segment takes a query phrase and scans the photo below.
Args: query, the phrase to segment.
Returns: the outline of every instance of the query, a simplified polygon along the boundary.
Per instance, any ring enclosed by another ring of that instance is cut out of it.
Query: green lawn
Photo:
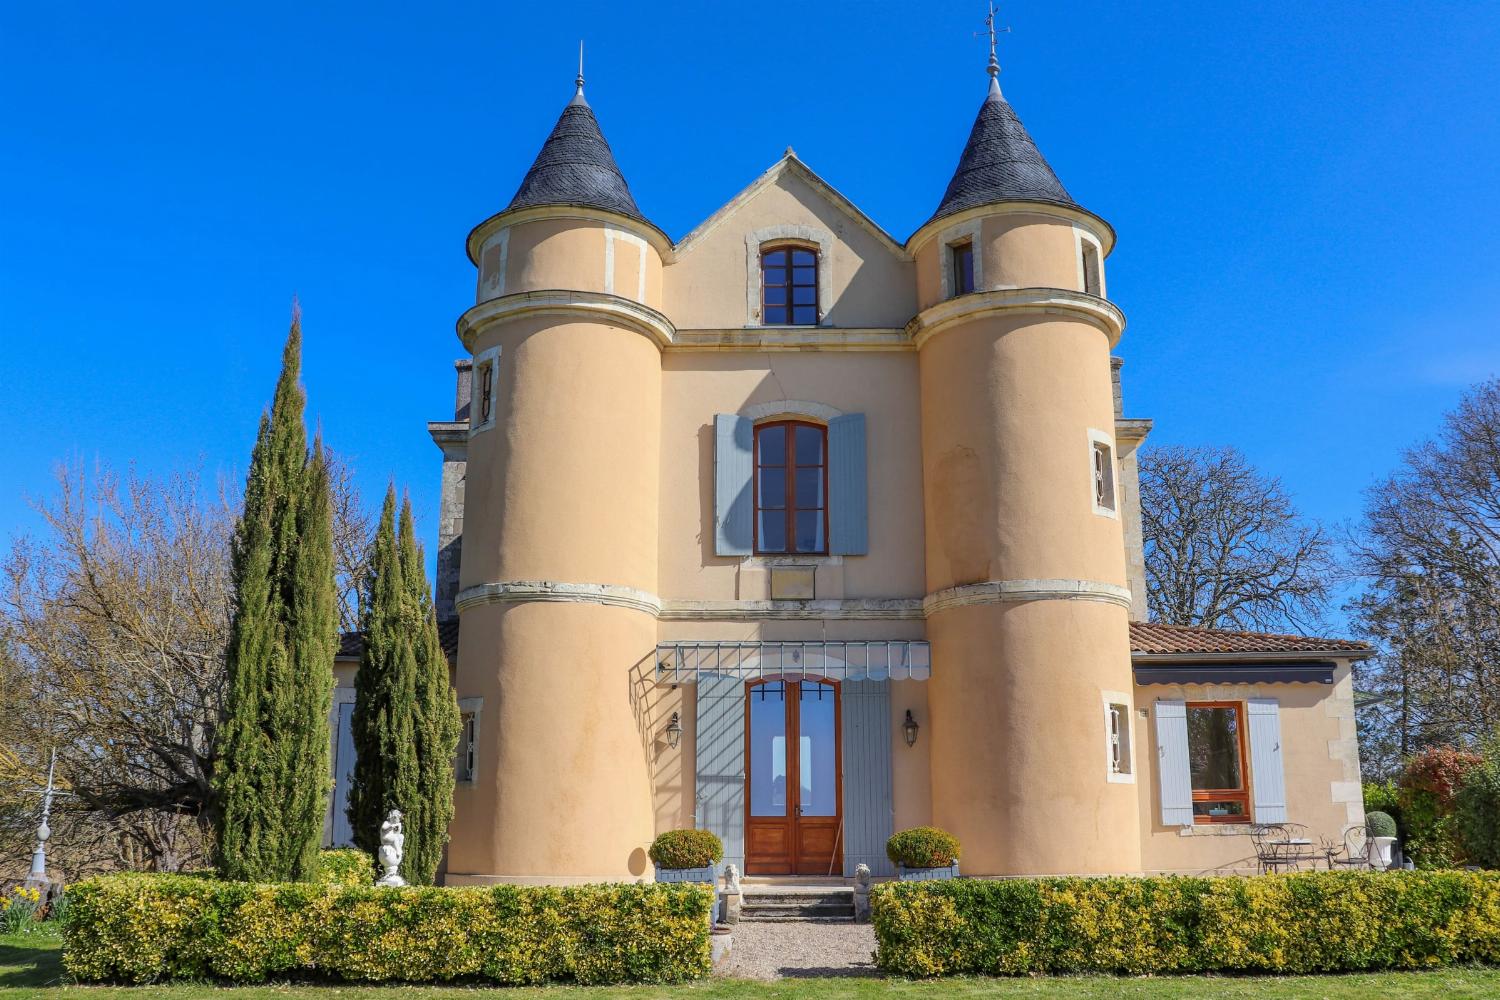
[[[1360,1000],[1398,996],[1403,1000],[1489,998],[1500,996],[1500,969],[1460,969],[1426,973],[1324,977],[1257,978],[1166,977],[1155,979],[1092,977],[1002,980],[964,978],[925,982],[870,979],[784,980],[775,984],[718,980],[682,987],[492,989],[506,1000],[771,1000],[807,997],[825,1000],[1016,998],[1045,998],[1049,1000],[1136,1000],[1230,998],[1249,1000]],[[228,988],[200,985],[129,988],[66,986],[60,956],[60,942],[54,934],[45,931],[26,936],[0,936],[0,999],[82,997],[178,998],[223,997],[227,1000],[261,1000],[265,998],[347,998],[351,1000],[423,1000],[471,997],[481,988],[443,987],[271,986]]]

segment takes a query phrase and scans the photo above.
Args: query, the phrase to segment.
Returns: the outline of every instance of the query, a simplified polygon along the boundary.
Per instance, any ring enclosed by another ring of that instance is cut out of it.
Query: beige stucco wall
[[[804,226],[823,231],[832,238],[819,265],[826,270],[831,297],[822,302],[824,325],[851,327],[900,327],[916,312],[910,261],[820,194],[791,167],[718,218],[709,221],[712,227],[682,246],[675,262],[665,270],[664,310],[680,329],[741,327],[760,322],[759,316],[749,316],[747,260],[753,255],[758,268],[758,249],[747,250],[746,235],[774,227]]]
[[[654,833],[648,765],[650,734],[639,724],[634,708],[631,654],[648,660],[656,634],[651,616],[621,608],[571,603],[521,603],[474,606],[462,612],[457,690],[460,697],[482,697],[480,770],[474,784],[456,787],[448,881],[459,884],[501,876],[508,881],[554,882],[650,878],[645,852]]]
[[[933,823],[954,833],[964,846],[963,869],[971,875],[1130,873],[1140,868],[1136,788],[1108,781],[1102,692],[1129,689],[1129,650],[1125,640],[1126,610],[1097,602],[1050,600],[955,608],[928,618],[935,672],[929,687]]]
[[[671,459],[661,464],[660,523],[669,527],[660,536],[660,592],[663,597],[688,600],[765,600],[768,586],[764,560],[714,555],[714,416],[719,413],[740,413],[758,404],[774,408],[779,400],[806,401],[866,415],[870,554],[850,557],[798,557],[797,562],[817,564],[819,598],[920,598],[925,592],[922,565],[921,429],[916,356],[905,352],[787,352],[765,353],[690,352],[665,354],[662,365],[661,449]]]
[[[1083,228],[1100,243],[1096,230],[1057,216],[1012,209],[999,214],[960,213],[922,235],[912,248],[915,260],[918,305],[923,310],[945,299],[942,268],[952,267],[947,247],[964,240],[975,240],[979,270],[976,276],[976,290],[1039,287],[1083,291],[1077,228]]]
[[[625,327],[561,316],[528,316],[481,332],[474,351],[501,346],[495,427],[470,437],[466,485],[468,510],[489,512],[489,516],[466,518],[460,589],[497,581],[557,581],[621,585],[651,591],[656,587],[660,391],[660,354],[651,340]]]
[[[480,248],[477,302],[481,302],[504,295],[541,290],[568,290],[615,294],[659,309],[661,302],[663,262],[645,237],[647,230],[623,218],[611,223],[601,219],[565,217],[542,218],[500,228],[487,235]]]
[[[1161,825],[1158,755],[1152,706],[1157,699],[1181,699],[1189,701],[1243,701],[1250,698],[1273,698],[1278,701],[1288,822],[1307,825],[1307,836],[1316,843],[1324,837],[1338,842],[1349,825],[1363,824],[1363,814],[1351,671],[1345,662],[1336,669],[1334,686],[1307,684],[1225,685],[1148,685],[1134,688],[1137,711],[1133,720],[1139,776],[1140,814],[1143,868],[1147,871],[1186,874],[1254,872],[1257,864],[1247,827],[1198,825],[1188,829]]]
[[[934,334],[921,350],[922,452],[926,517],[926,577],[929,591],[989,580],[1077,578],[1126,586],[1124,543],[1120,519],[1093,512],[1091,429],[1113,436],[1114,421],[1107,335],[1080,321],[1000,314]]]

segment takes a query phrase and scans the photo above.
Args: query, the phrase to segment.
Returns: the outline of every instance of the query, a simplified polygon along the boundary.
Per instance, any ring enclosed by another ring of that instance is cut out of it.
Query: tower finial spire
[[[999,93],[998,77],[1000,70],[996,52],[997,42],[997,34],[1010,32],[1010,27],[997,28],[995,24],[997,9],[995,3],[991,0],[988,4],[988,14],[985,22],[986,26],[985,32],[974,32],[974,37],[978,38],[983,34],[988,36],[989,46],[989,59],[987,67],[987,72],[991,79],[990,89],[992,93]]]
[[[584,83],[584,42],[580,38],[579,47],[578,74],[575,81],[578,95],[582,95]]]

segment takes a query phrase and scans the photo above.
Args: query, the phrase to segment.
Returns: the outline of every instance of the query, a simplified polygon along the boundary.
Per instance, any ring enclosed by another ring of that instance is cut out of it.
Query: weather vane
[[[1009,33],[1011,29],[1007,27],[996,28],[995,23],[997,9],[992,0],[988,5],[988,15],[986,19],[986,28],[984,32],[974,32],[973,37],[978,38],[987,34],[989,42],[989,60],[987,71],[992,78],[997,78],[1000,70],[996,52],[997,33]]]

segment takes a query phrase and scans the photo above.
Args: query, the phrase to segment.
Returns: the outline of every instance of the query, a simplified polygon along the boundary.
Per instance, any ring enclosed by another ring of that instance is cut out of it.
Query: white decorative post
[[[400,887],[407,884],[398,872],[404,853],[404,835],[402,823],[402,813],[393,808],[382,823],[380,833],[379,861],[385,872],[376,884],[381,886]]]
[[[37,844],[32,857],[30,871],[24,883],[28,888],[46,886],[50,881],[46,872],[46,846],[51,834],[49,823],[51,806],[54,794],[54,783],[56,752],[54,747],[51,753],[47,783],[42,802],[40,821],[37,831]]]

